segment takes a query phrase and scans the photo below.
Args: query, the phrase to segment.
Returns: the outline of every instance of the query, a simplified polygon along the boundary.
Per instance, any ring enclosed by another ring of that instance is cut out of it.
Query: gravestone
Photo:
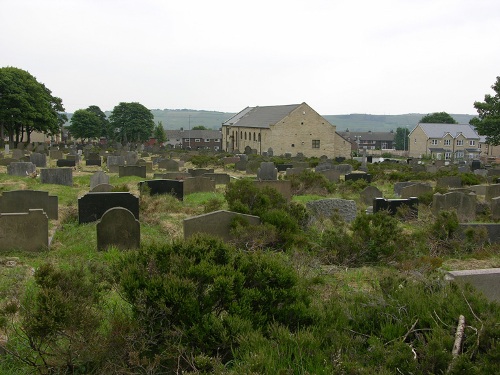
[[[185,219],[183,220],[184,238],[186,239],[198,233],[204,233],[216,236],[226,241],[230,241],[232,239],[231,232],[231,226],[235,218],[238,218],[246,221],[250,225],[260,225],[260,218],[257,216],[249,215],[228,211],[221,210]]]
[[[485,169],[477,169],[473,170],[473,172],[475,175],[478,175],[482,177],[487,178],[488,174],[488,171]]]
[[[40,251],[48,249],[49,244],[48,235],[48,218],[42,209],[31,209],[26,213],[0,213],[0,231],[1,235],[0,248],[0,253],[3,253],[15,250],[28,251]]]
[[[207,173],[203,175],[202,176],[202,177],[206,177],[211,179],[214,180],[216,185],[217,185],[221,184],[226,185],[230,183],[230,175],[223,173]]]
[[[49,157],[54,160],[61,159],[63,159],[63,152],[58,150],[50,150],[49,153]]]
[[[394,191],[395,195],[400,196],[401,196],[401,192],[403,188],[409,186],[410,186],[420,182],[417,181],[407,181],[403,182],[396,182],[394,185]]]
[[[56,166],[59,167],[74,167],[76,166],[76,162],[75,160],[65,159],[58,159],[56,162]]]
[[[260,167],[257,171],[257,178],[258,180],[269,181],[267,180],[272,181],[277,180],[278,174],[278,170],[275,166],[273,162],[261,162]]]
[[[5,144],[4,147],[5,154],[9,154],[10,150],[10,148],[9,144]]]
[[[146,178],[146,167],[144,166],[129,165],[123,166],[120,165],[118,168],[119,168],[119,177],[135,176],[139,177]]]
[[[277,164],[276,167],[279,173],[280,172],[284,172],[288,169],[292,168],[295,166],[292,164]]]
[[[73,168],[42,168],[41,170],[40,179],[41,183],[48,184],[53,184],[69,186],[73,186]]]
[[[375,198],[373,202],[373,214],[383,210],[387,210],[390,215],[395,215],[400,207],[408,206],[410,213],[414,218],[418,217],[418,198],[413,197],[408,199],[395,199]]]
[[[114,186],[106,183],[102,183],[95,186],[91,189],[90,188],[90,192],[112,192],[114,188]]]
[[[437,187],[452,188],[461,188],[462,186],[462,181],[461,177],[457,176],[445,176],[447,177],[442,177],[437,179],[436,184]]]
[[[229,164],[234,164],[240,161],[240,158],[238,157],[225,157],[222,159],[224,166],[225,166]]]
[[[415,183],[417,184],[410,185],[402,188],[401,191],[401,198],[406,199],[410,198],[411,197],[418,197],[425,194],[431,193],[433,192],[433,188],[428,184],[424,183]]]
[[[102,162],[100,158],[96,159],[87,159],[85,160],[86,164],[86,166],[102,166]]]
[[[7,166],[12,163],[19,162],[19,160],[18,159],[8,158],[4,158],[0,159],[0,165],[3,166]]]
[[[212,180],[209,178],[199,176],[197,177],[191,177],[184,180],[183,191],[184,189],[184,195],[200,192],[215,192],[216,185],[214,180]]]
[[[265,187],[269,187],[273,188],[279,192],[280,194],[284,196],[287,201],[291,201],[292,195],[291,180],[263,180],[261,181],[253,181],[254,185],[260,189],[264,188]]]
[[[158,167],[160,169],[164,169],[167,171],[179,171],[179,164],[177,161],[170,159],[164,159],[160,161],[159,160]]]
[[[235,170],[240,171],[246,171],[247,167],[248,161],[244,160],[239,160],[239,161],[235,163]]]
[[[98,250],[106,250],[112,246],[123,250],[139,248],[140,246],[140,222],[135,218],[134,214],[127,209],[122,207],[115,207],[106,211],[96,225],[97,237],[97,246]]]
[[[272,148],[268,148],[267,154],[269,157],[273,157],[274,156],[274,152]]]
[[[13,191],[5,191],[0,197],[0,213],[27,213],[31,209],[42,209],[50,220],[58,220],[58,197],[49,195],[49,193],[44,191],[26,190],[17,190]]]
[[[488,300],[500,303],[500,288],[498,287],[500,284],[500,268],[493,268],[489,269],[463,270],[453,271],[449,271],[445,277],[445,280],[453,281],[462,286],[469,284],[484,295]]]
[[[307,168],[299,167],[293,167],[295,168],[290,168],[286,170],[286,176],[291,176],[300,174]]]
[[[318,172],[326,170],[330,170],[334,168],[333,163],[329,162],[325,162],[318,164],[315,168],[315,172]]]
[[[36,167],[33,163],[29,162],[11,162],[7,167],[7,171],[8,175],[24,177],[31,175],[35,173],[36,173]]]
[[[46,155],[41,153],[32,153],[30,156],[30,162],[31,162],[37,166],[35,167],[44,168],[46,167]]]
[[[424,171],[430,173],[436,173],[438,169],[438,167],[434,165],[428,165],[424,166]],[[414,168],[412,168],[412,171],[415,172],[419,172],[422,170],[414,170]]]
[[[109,155],[106,162],[108,169],[111,173],[118,173],[119,171],[119,166],[124,166],[125,164],[125,158],[122,156],[117,156]]]
[[[370,183],[372,178],[371,174],[365,173],[350,173],[345,175],[345,181],[355,181],[363,179],[367,182]]]
[[[362,192],[361,190],[360,197],[362,202],[367,205],[372,205],[375,198],[382,198],[383,196],[382,192],[377,188],[373,186],[367,186]]]
[[[98,171],[93,174],[90,178],[90,188],[91,190],[96,186],[100,184],[109,184],[109,180],[110,180],[109,176],[104,172],[102,171]]]
[[[24,154],[23,150],[19,149],[13,149],[12,152],[12,158],[18,160],[24,156]]]
[[[148,161],[142,160],[144,159],[139,159],[137,163],[137,166],[145,166],[146,168],[146,172],[149,173],[153,172],[153,163]]]
[[[199,168],[197,169],[188,169],[188,174],[189,172],[191,176],[194,177],[202,176],[207,173],[214,173],[214,169],[205,169]]]
[[[333,169],[324,169],[326,170],[321,170],[317,172],[315,172],[324,176],[331,182],[336,183],[340,181],[340,177],[342,173],[340,171]]]
[[[250,160],[252,161],[248,161],[246,165],[246,173],[249,174],[255,174],[259,171],[258,170],[260,167],[261,162],[260,162],[256,160]]]
[[[138,155],[138,153],[134,151],[127,151],[125,155],[125,164],[128,166],[135,166],[139,158]]]
[[[494,198],[500,196],[500,184],[493,184],[491,185],[487,185],[486,188],[485,196],[485,200],[490,201]]]
[[[141,181],[139,184],[139,189],[142,195],[145,190],[151,195],[171,194],[179,200],[183,200],[184,192],[184,181],[180,180],[157,179],[155,180],[151,180]]]
[[[128,192],[89,192],[78,199],[78,215],[80,224],[93,222],[99,220],[107,210],[117,207],[122,207],[128,209],[134,216],[139,221],[139,198]]]
[[[475,220],[477,199],[474,193],[469,194],[461,192],[448,192],[450,193],[443,194],[437,193],[433,195],[433,200],[431,209],[434,215],[438,215],[439,211],[448,211],[455,210],[460,221],[470,221]]]
[[[310,201],[306,203],[306,208],[309,210],[311,219],[310,224],[312,224],[317,220],[321,218],[331,218],[334,216],[338,216],[346,222],[352,222],[356,217],[357,213],[356,202],[352,200],[339,199],[333,198],[328,199],[323,199],[314,201]]]
[[[185,172],[168,172],[166,173],[155,173],[153,176],[154,179],[179,180],[183,180],[193,176],[189,173]]]
[[[81,157],[77,154],[75,155],[66,155],[66,160],[70,161],[74,161],[75,165],[78,164],[79,164],[80,158]]]

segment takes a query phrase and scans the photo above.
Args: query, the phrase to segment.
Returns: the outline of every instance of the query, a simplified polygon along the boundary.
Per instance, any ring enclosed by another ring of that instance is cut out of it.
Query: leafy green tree
[[[70,132],[74,138],[78,138],[90,140],[91,139],[100,137],[102,130],[102,122],[96,113],[90,110],[86,109],[82,109],[75,111],[71,119],[71,124],[69,127]]]
[[[409,129],[407,128],[402,127],[398,127],[395,134],[394,139],[394,146],[396,150],[408,150],[408,139]]]
[[[101,125],[101,131],[100,136],[105,138],[108,134],[110,126],[109,121],[106,115],[99,107],[95,105],[92,105],[87,108],[87,110],[93,113],[99,118]]]
[[[154,117],[150,110],[138,102],[132,102],[130,103],[122,102],[115,106],[109,119],[112,131],[114,136],[112,137],[124,143],[131,142],[145,141],[148,140],[152,133],[155,126],[154,121]]]
[[[153,136],[158,142],[159,143],[164,143],[167,139],[167,137],[161,121],[159,121],[155,127],[153,131]]]
[[[51,91],[47,88],[28,72],[18,68],[12,67],[0,68],[0,125],[7,133],[10,143],[22,141],[24,132],[27,134],[27,140],[29,143],[31,132],[36,131],[51,135],[59,133],[63,117],[59,115],[64,109],[61,98],[52,96]]]
[[[494,85],[491,86],[495,93],[495,95],[486,94],[483,102],[475,101],[474,106],[478,113],[478,117],[471,119],[470,124],[476,127],[476,129],[480,135],[485,135],[489,144],[494,145],[500,145],[500,76],[498,76]]]
[[[208,130],[205,126],[199,125],[197,126],[195,126],[191,129],[194,130]]]
[[[458,124],[452,116],[445,112],[434,112],[436,113],[428,114],[422,118],[419,122],[422,123],[433,123],[454,124]]]

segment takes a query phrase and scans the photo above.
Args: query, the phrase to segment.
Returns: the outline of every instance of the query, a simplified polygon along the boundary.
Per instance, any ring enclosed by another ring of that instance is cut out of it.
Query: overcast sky
[[[473,103],[484,98],[500,73],[500,0],[490,0],[177,0],[0,0],[0,66],[14,66],[28,71],[49,88],[55,96],[61,97],[68,113],[94,104],[108,111],[120,102],[139,102],[151,109],[197,109],[237,112],[247,106],[293,104],[305,102],[322,115],[358,113],[381,114],[425,113],[438,112],[476,114]]]

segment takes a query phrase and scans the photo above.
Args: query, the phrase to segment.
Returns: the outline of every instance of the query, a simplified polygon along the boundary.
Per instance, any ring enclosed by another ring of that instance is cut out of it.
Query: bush
[[[225,198],[228,203],[230,210],[242,213],[255,215],[259,216],[269,210],[282,208],[286,206],[286,199],[275,189],[270,187],[258,188],[251,180],[243,179],[228,184],[225,194]]]

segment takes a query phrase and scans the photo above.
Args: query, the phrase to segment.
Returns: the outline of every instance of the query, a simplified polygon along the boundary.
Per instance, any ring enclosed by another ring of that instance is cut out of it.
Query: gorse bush
[[[269,187],[258,188],[253,181],[246,179],[242,179],[228,184],[225,194],[225,198],[228,204],[230,210],[246,214],[259,215],[271,209],[280,209],[286,207],[286,200],[276,189]]]

